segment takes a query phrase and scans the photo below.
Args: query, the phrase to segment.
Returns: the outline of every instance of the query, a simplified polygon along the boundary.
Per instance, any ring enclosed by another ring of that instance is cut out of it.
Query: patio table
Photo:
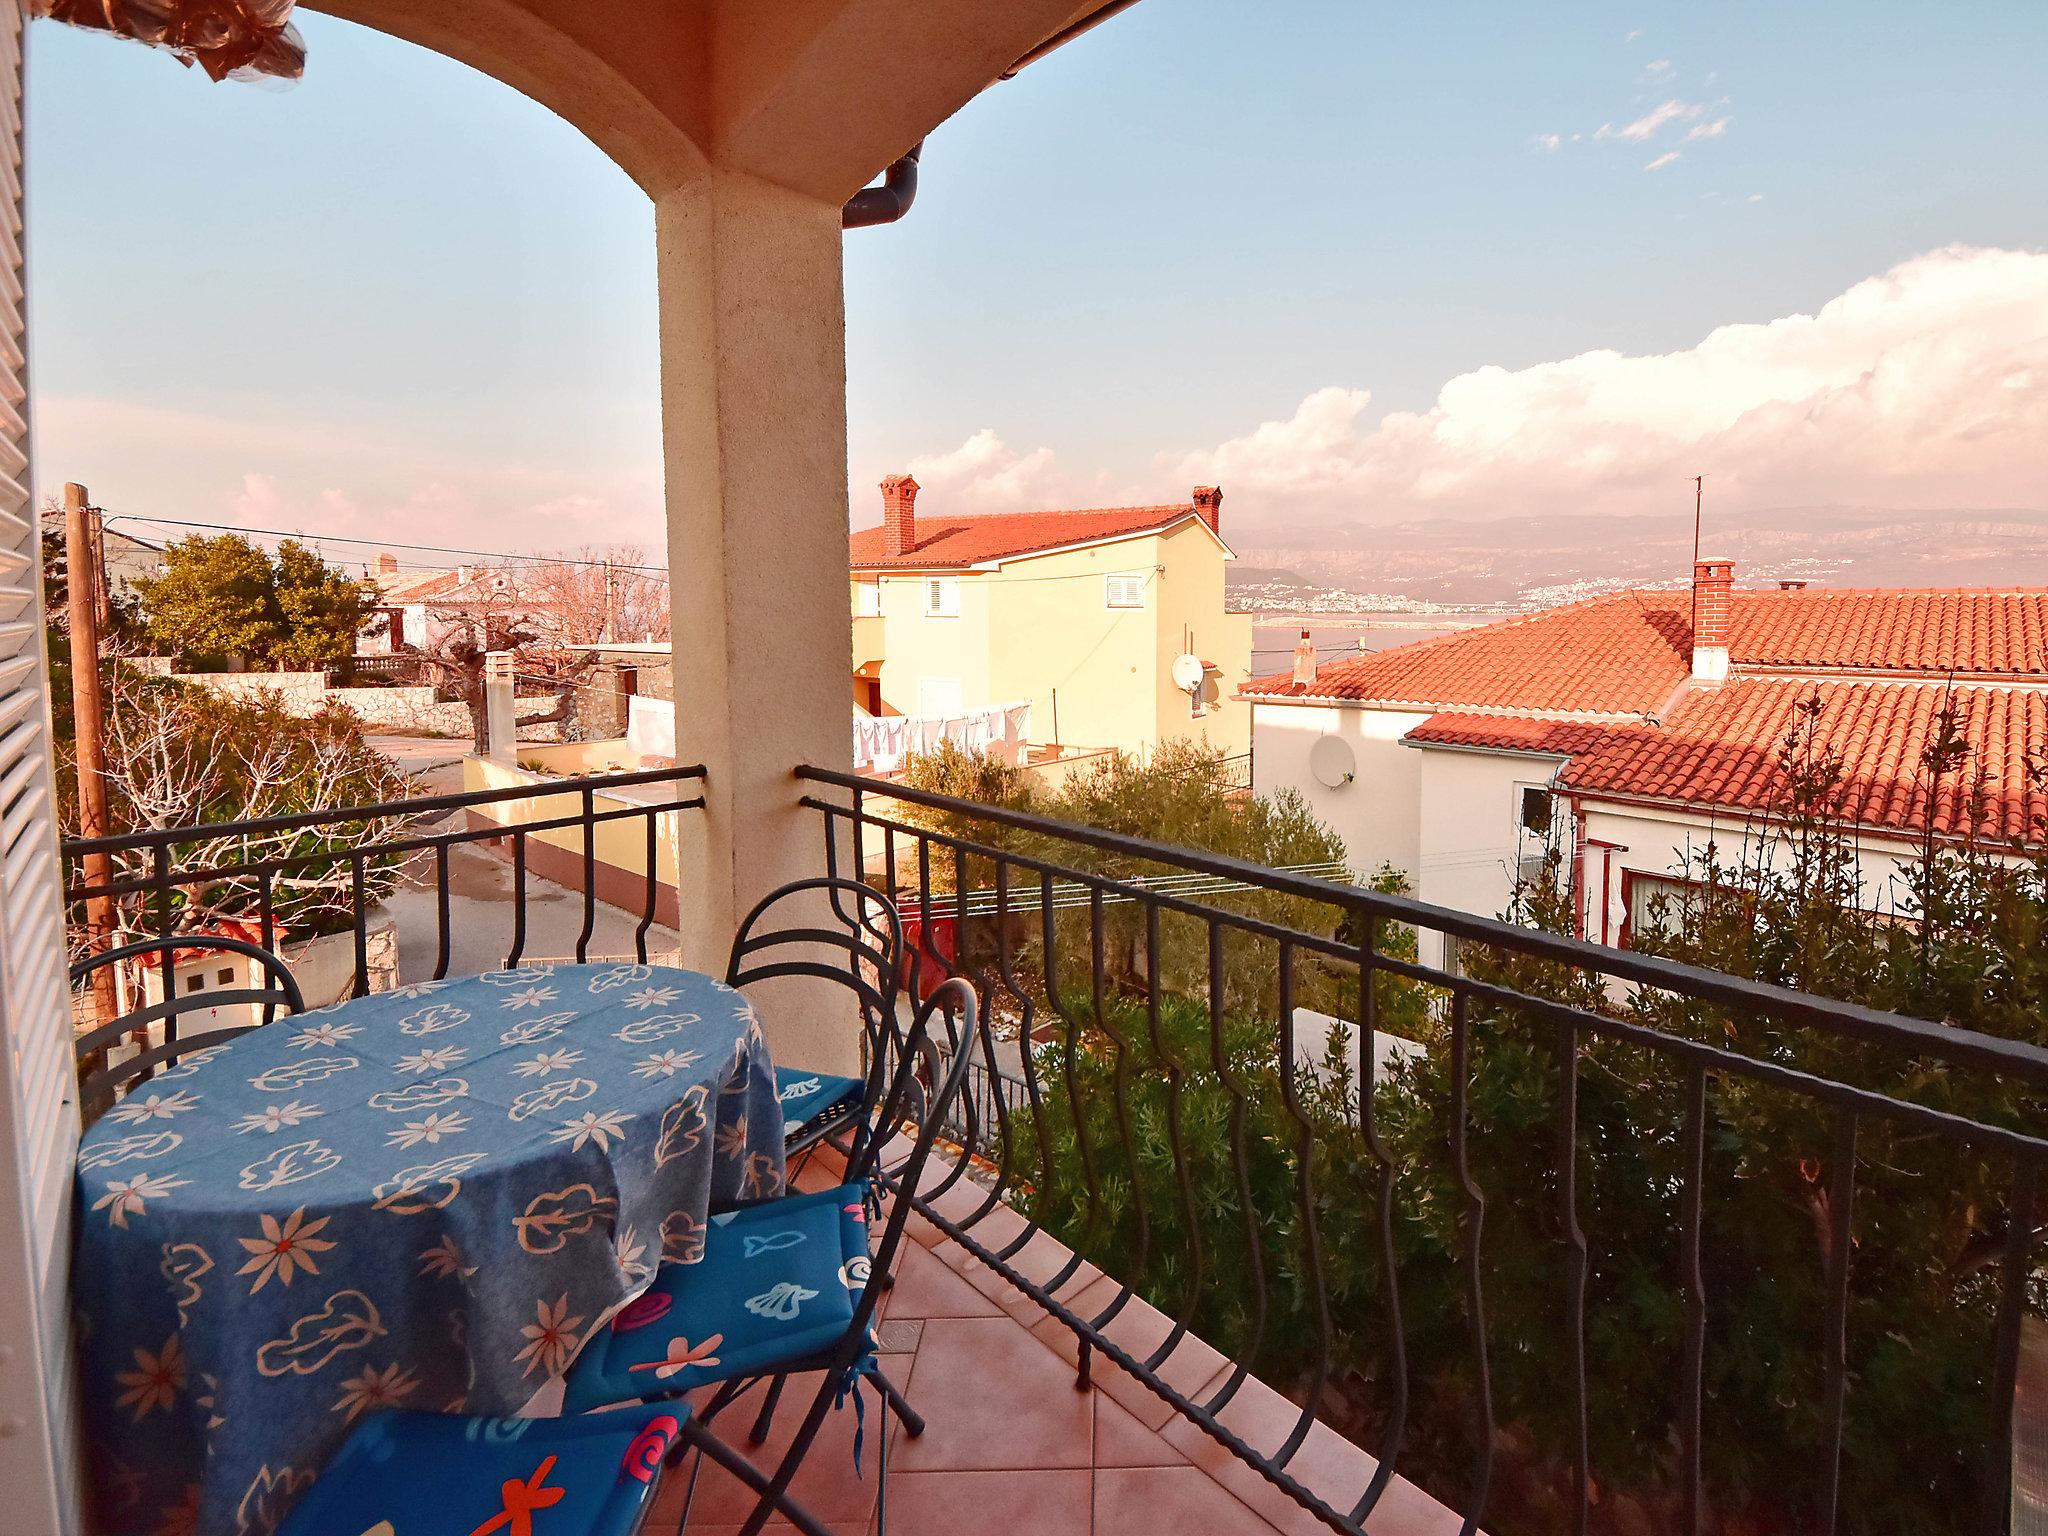
[[[778,1194],[783,1184],[782,1120],[762,1031],[743,996],[700,973],[646,965],[531,966],[377,994],[274,1023],[191,1055],[134,1088],[83,1137],[77,1163],[80,1227],[72,1286],[96,1498],[105,1531],[268,1533],[364,1411],[389,1406],[511,1416],[565,1367],[582,1338],[646,1285],[659,1261],[696,1262],[712,1203]]]

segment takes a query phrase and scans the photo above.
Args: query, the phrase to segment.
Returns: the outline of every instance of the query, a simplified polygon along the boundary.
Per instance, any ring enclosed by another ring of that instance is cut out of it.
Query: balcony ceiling
[[[324,0],[313,8],[390,33],[468,63],[533,97],[582,129],[654,196],[710,161],[825,201],[842,201],[987,86],[1029,49],[1100,6],[1098,0],[691,0]]]

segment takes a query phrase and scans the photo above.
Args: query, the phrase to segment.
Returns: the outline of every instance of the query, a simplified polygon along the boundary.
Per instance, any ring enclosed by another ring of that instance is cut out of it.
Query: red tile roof
[[[889,555],[884,544],[884,528],[879,525],[853,532],[849,540],[850,565],[855,569],[952,569],[1044,551],[1075,544],[1161,530],[1185,518],[1199,518],[1191,504],[994,514],[957,517],[930,516],[920,511],[915,518],[916,544],[903,555]]]
[[[1564,721],[1501,715],[1446,712],[1436,714],[1406,733],[1402,739],[1416,744],[1467,747],[1571,757],[1594,746],[1611,726],[1593,722]]]
[[[1812,745],[1845,765],[1837,813],[1858,826],[1919,832],[1933,776],[1923,762],[1945,703],[1954,705],[1969,753],[1966,769],[1943,775],[1934,813],[1937,833],[1954,836],[1966,829],[1971,782],[1981,773],[1985,790],[1984,816],[1975,830],[1992,837],[2041,841],[2048,798],[2040,775],[2048,763],[2048,693],[2030,689],[1881,682],[1823,682],[1747,679],[1689,696],[1662,724],[1598,728],[1595,739],[1568,762],[1559,782],[1586,795],[1678,801],[1763,813],[1785,810],[1789,784],[1779,761],[1801,706],[1818,707]]]
[[[2048,674],[2048,588],[2004,590],[1962,589],[1816,589],[1736,593],[1731,618],[1730,658],[1738,666],[1757,668],[1827,668],[1991,675]]]
[[[1315,684],[1302,688],[1285,673],[1255,680],[1242,691],[1261,700],[1298,698],[1366,701],[1396,706],[1535,711],[1620,717],[1663,709],[1690,673],[1690,594],[1682,589],[1618,593],[1318,668]],[[1813,589],[1734,592],[1729,648],[1736,670],[1881,670],[1971,676],[2048,676],[2048,587],[2010,590]]]
[[[1594,599],[1318,667],[1313,685],[1295,685],[1287,673],[1252,681],[1242,692],[1262,699],[1289,698],[1356,700],[1409,705],[1639,716],[1662,707],[1690,670],[1689,595],[1669,592],[1629,593]]]

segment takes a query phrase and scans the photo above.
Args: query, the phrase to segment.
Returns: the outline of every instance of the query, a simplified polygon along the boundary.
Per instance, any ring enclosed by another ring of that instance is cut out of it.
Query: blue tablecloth
[[[762,1032],[743,996],[702,975],[659,966],[529,967],[376,995],[276,1023],[192,1055],[135,1088],[84,1136],[77,1159],[80,1229],[73,1286],[96,1495],[106,1530],[150,1536],[166,1530],[262,1536],[298,1497],[362,1412],[383,1406],[510,1415],[567,1365],[582,1337],[650,1278],[657,1262],[697,1260],[711,1202],[778,1194],[783,1184],[782,1121]]]

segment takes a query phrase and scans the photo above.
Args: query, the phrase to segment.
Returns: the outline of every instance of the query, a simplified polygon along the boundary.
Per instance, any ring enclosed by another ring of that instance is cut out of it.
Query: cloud
[[[1675,72],[1670,58],[1659,58],[1651,61],[1646,67],[1648,73],[1658,76],[1668,76]]]
[[[1596,139],[1618,139],[1630,142],[1646,141],[1672,122],[1693,120],[1703,115],[1704,105],[1669,99],[1642,116],[1618,128],[1611,123],[1604,124],[1595,134]]]
[[[1562,140],[1560,134],[1553,132],[1535,135],[1531,143],[1537,148],[1547,153],[1554,152],[1560,147]]]
[[[328,538],[330,558],[352,560],[369,552],[343,539],[390,540],[514,551],[591,543],[664,545],[659,473],[623,467],[612,443],[540,440],[530,458],[489,442],[453,445],[416,422],[339,420],[336,414],[269,403],[238,412],[160,406],[104,397],[54,396],[39,399],[35,429],[38,462],[84,481],[111,514],[217,522]]]
[[[1665,152],[1644,165],[1643,169],[1647,172],[1654,172],[1664,168],[1681,158],[1680,152],[1675,150]]]
[[[912,458],[908,466],[928,504],[962,512],[1029,509],[1057,505],[1061,486],[1054,450],[1042,446],[1022,455],[1009,447],[991,427],[974,432],[954,450]],[[856,502],[854,516],[860,521],[863,508]]]
[[[1242,525],[1299,538],[1319,522],[1389,521],[1418,516],[1492,516],[1664,509],[1689,475],[1707,471],[1732,506],[1822,503],[1956,507],[2041,504],[2048,465],[2048,253],[1952,247],[1910,259],[1851,288],[1813,313],[1720,327],[1681,352],[1639,356],[1604,350],[1521,369],[1487,366],[1449,380],[1429,410],[1393,412],[1371,422],[1368,390],[1335,385],[1311,392],[1291,415],[1201,451],[1162,457],[1161,475],[1224,486]]]
[[[1698,123],[1689,129],[1684,139],[1688,142],[1698,140],[1718,138],[1723,136],[1732,122],[1732,116],[1724,116],[1708,122]]]
[[[1642,28],[1636,28],[1629,31],[1624,38],[1625,43],[1632,43],[1640,38],[1643,34]]]

